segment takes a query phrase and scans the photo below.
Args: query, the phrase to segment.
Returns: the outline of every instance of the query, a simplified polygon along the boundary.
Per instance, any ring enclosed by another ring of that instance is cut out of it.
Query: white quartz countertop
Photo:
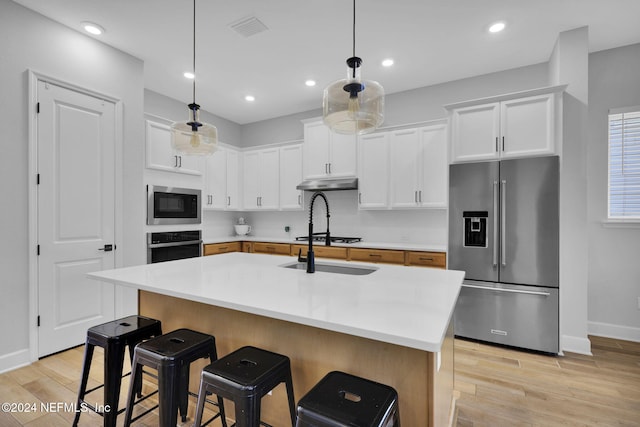
[[[236,252],[90,273],[87,277],[115,284],[310,326],[432,352],[439,352],[452,316],[464,275],[461,271],[341,261],[330,261],[331,264],[375,267],[376,271],[368,275],[360,276],[321,272],[310,274],[303,270],[282,268],[281,265],[296,261],[295,257]],[[317,259],[315,264],[328,263]]]
[[[434,252],[447,252],[447,246],[435,244],[423,244],[400,242],[384,242],[362,241],[354,243],[332,243],[331,246],[359,248],[382,249],[405,250],[425,251]],[[265,242],[293,244],[308,244],[308,241],[298,241],[293,238],[272,237],[260,236],[247,235],[243,236],[209,237],[203,239],[203,244],[211,244],[238,241]],[[314,242],[314,246],[323,246],[322,242]]]

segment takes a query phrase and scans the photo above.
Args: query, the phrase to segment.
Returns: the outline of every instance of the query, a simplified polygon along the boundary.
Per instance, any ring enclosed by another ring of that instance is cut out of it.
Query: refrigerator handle
[[[506,187],[507,181],[502,179],[501,184],[501,232],[501,263],[503,267],[506,266]]]
[[[498,182],[494,180],[493,185],[493,200],[494,204],[493,221],[493,268],[497,267],[498,263],[498,208]]]

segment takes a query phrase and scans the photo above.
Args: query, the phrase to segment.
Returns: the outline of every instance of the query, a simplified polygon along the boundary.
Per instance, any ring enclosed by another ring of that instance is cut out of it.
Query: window
[[[627,220],[640,221],[640,106],[631,109],[619,110],[611,110],[609,116],[609,168],[608,197],[608,218],[612,220]]]

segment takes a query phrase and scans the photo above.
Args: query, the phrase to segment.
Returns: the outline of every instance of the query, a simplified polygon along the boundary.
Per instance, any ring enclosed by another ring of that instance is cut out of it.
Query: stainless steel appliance
[[[201,256],[202,245],[201,230],[193,230],[191,231],[159,232],[147,233],[147,264],[175,260]]]
[[[454,332],[458,336],[552,353],[559,352],[558,310],[559,262],[559,164],[557,156],[466,164],[450,165],[449,239],[448,264],[450,269],[463,270],[466,274],[454,315]]]
[[[201,190],[184,188],[147,185],[147,225],[156,225],[197,224],[201,224]]]

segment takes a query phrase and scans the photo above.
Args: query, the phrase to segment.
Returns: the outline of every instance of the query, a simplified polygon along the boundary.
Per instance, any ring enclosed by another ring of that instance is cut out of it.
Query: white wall
[[[560,170],[560,324],[561,350],[589,354],[591,346],[587,336],[587,287],[588,281],[586,221],[586,204],[587,179],[586,172],[586,133],[588,106],[588,29],[585,27],[560,33],[549,64],[550,84],[568,84],[563,98],[562,125],[562,139],[560,147],[561,164]]]
[[[607,216],[607,162],[608,158],[607,141],[608,137],[607,118],[609,108],[640,106],[640,43],[630,46],[593,53],[589,59],[589,114],[587,158],[588,176],[588,260],[589,282],[588,314],[590,334],[640,341],[640,310],[637,305],[640,294],[640,223],[633,226],[614,227],[604,223]]]
[[[3,165],[0,169],[0,180],[3,194],[0,215],[2,242],[0,246],[0,278],[1,282],[0,317],[0,371],[28,362],[30,330],[36,319],[29,317],[29,251],[36,245],[28,240],[28,202],[30,189],[28,185],[28,69],[122,100],[124,108],[123,133],[123,188],[119,189],[127,213],[118,231],[123,240],[117,243],[124,265],[138,263],[144,256],[135,242],[142,238],[142,230],[136,222],[127,219],[144,213],[144,202],[134,190],[142,184],[143,140],[142,112],[143,108],[143,65],[141,61],[43,17],[8,0],[0,0],[0,126]]]

